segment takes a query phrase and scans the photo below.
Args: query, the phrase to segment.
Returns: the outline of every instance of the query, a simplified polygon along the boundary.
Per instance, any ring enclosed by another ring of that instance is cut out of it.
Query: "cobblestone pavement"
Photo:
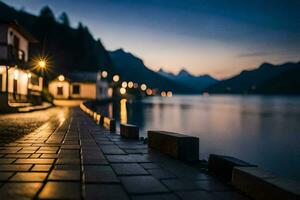
[[[166,199],[170,200],[177,199],[199,199],[203,200],[222,199],[247,199],[231,187],[214,179],[197,169],[148,149],[142,142],[121,139],[119,135],[109,132],[98,126],[86,115],[77,108],[73,108],[71,112],[64,111],[58,114],[56,118],[52,118],[46,123],[31,133],[11,143],[0,146],[0,199],[102,199],[112,199],[121,200],[132,199],[137,200],[154,199]]]

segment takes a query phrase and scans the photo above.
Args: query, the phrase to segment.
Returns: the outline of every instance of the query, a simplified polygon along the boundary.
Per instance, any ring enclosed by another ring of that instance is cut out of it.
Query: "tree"
[[[68,15],[64,12],[62,12],[62,13],[59,17],[59,21],[64,25],[68,27],[70,26],[70,23]]]
[[[46,6],[42,8],[40,12],[40,17],[43,18],[53,21],[55,21],[55,17],[52,11],[49,6]]]

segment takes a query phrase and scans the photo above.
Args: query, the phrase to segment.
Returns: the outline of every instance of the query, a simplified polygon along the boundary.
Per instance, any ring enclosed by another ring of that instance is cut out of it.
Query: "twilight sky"
[[[88,26],[95,38],[100,38],[103,43],[108,50],[114,50],[118,48],[122,48],[142,58],[147,66],[155,70],[160,68],[177,73],[182,67],[195,74],[209,74],[217,78],[223,78],[234,75],[244,69],[253,68],[266,61],[276,64],[288,61],[300,61],[300,0],[294,0],[173,0],[1,0],[18,9],[23,7],[26,11],[37,14],[44,5],[49,5],[57,16],[63,11],[67,12],[72,23],[75,28],[79,21]]]

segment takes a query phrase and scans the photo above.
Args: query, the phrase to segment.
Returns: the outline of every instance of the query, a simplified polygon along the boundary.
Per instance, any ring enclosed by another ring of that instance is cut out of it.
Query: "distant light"
[[[122,83],[122,87],[125,88],[127,87],[127,82],[125,81],[123,82]]]
[[[16,69],[14,71],[14,79],[16,79],[17,80],[19,76],[19,71],[20,70]]]
[[[134,88],[138,88],[138,83],[134,83]]]
[[[146,84],[142,84],[141,86],[141,90],[144,91],[148,88],[147,87]]]
[[[151,89],[147,89],[146,92],[147,95],[151,96],[153,93]]]
[[[172,95],[173,95],[171,91],[168,91],[167,94],[168,97],[172,97]]]
[[[120,88],[120,92],[122,95],[126,94],[126,89],[124,88]]]
[[[59,81],[64,81],[65,79],[66,78],[62,75],[59,75],[58,78]]]
[[[132,88],[134,85],[135,84],[131,81],[129,81],[128,84],[128,88]]]
[[[27,73],[27,77],[30,78],[32,77],[32,74],[31,73]]]
[[[116,82],[118,82],[120,79],[119,75],[114,75],[113,77],[113,81]]]
[[[108,75],[107,71],[102,71],[101,76],[104,78],[106,78]]]
[[[164,91],[162,91],[161,94],[162,97],[166,97],[166,92]]]

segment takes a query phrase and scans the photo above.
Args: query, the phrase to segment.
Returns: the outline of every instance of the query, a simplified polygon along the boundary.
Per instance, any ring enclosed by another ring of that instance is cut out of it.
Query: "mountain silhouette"
[[[290,62],[278,65],[274,65],[269,63],[264,63],[256,69],[252,70],[244,70],[239,74],[231,78],[222,81],[209,87],[205,91],[212,93],[218,93],[241,94],[300,94],[300,83],[299,79],[300,75],[300,62],[296,63]]]
[[[184,85],[190,88],[192,88],[199,93],[204,89],[212,85],[217,83],[219,81],[208,75],[205,75],[195,76],[189,73],[187,70],[183,69],[176,75],[175,75],[172,73],[166,72],[162,69],[161,69],[157,72],[160,74],[178,83],[179,84]]]

